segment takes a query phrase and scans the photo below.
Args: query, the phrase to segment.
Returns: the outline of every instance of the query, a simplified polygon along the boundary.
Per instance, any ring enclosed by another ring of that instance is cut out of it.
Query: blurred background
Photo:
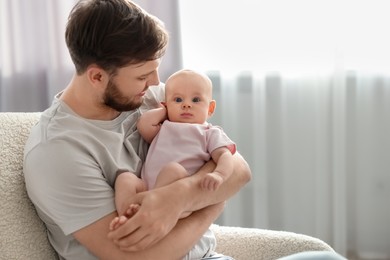
[[[213,81],[217,110],[210,122],[223,127],[251,166],[253,179],[243,190],[229,201],[224,213],[217,222],[222,225],[237,226],[289,231],[318,237],[328,243],[339,253],[351,259],[390,259],[390,37],[388,32],[390,23],[386,0],[243,0],[239,1],[227,0],[135,0],[138,4],[164,22],[171,36],[169,49],[161,64],[160,75],[162,82],[173,72],[184,67],[206,72]],[[23,112],[42,111],[50,105],[54,95],[67,85],[74,71],[64,40],[64,32],[68,14],[76,0],[0,0],[0,112]]]

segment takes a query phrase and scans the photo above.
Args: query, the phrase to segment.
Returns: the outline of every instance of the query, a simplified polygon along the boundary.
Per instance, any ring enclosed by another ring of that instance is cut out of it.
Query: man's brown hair
[[[82,74],[90,64],[95,64],[110,73],[114,73],[119,68],[127,65],[161,58],[164,54],[168,41],[168,35],[160,20],[144,11],[144,10],[135,4],[127,0],[80,0],[74,7],[69,16],[65,34],[66,43],[77,72],[77,74]]]

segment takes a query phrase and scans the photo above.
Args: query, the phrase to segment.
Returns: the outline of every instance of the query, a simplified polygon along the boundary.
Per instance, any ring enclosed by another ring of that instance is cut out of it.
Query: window
[[[390,37],[388,33],[390,22],[386,0],[242,0],[238,1],[230,0],[180,0],[180,14],[184,65],[203,70],[223,69],[228,70],[244,70],[249,69],[298,71],[303,70],[328,71],[338,67],[346,69],[373,70],[390,70]]]

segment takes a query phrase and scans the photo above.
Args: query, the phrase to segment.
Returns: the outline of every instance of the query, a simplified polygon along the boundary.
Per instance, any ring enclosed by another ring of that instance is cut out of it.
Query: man
[[[66,31],[66,42],[77,72],[64,90],[57,95],[51,107],[43,112],[39,123],[33,128],[25,148],[24,169],[27,191],[41,218],[47,226],[49,240],[62,259],[179,259],[187,253],[223,210],[223,202],[240,190],[250,180],[250,171],[244,159],[238,154],[233,157],[234,170],[232,175],[216,192],[202,191],[198,181],[216,166],[211,162],[207,163],[197,174],[157,189],[140,193],[129,199],[129,204],[140,204],[137,213],[117,230],[109,232],[109,224],[117,215],[114,200],[115,178],[123,172],[133,172],[138,176],[147,151],[147,143],[141,139],[136,127],[137,119],[143,111],[157,107],[163,98],[163,87],[159,86],[158,68],[168,41],[168,35],[159,21],[134,4],[126,0],[80,0],[70,13]],[[189,211],[194,211],[189,217],[179,220],[180,214]]]

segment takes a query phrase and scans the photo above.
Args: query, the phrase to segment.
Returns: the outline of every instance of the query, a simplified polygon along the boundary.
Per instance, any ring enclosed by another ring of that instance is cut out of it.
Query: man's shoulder
[[[53,103],[51,106],[41,113],[39,121],[33,126],[30,133],[25,145],[25,152],[32,150],[35,146],[45,140],[45,139],[47,135],[47,129],[52,120],[52,119],[55,115],[58,108],[58,103]]]
[[[26,143],[24,151],[25,155],[39,147],[52,153],[50,143],[60,140],[70,139],[75,138],[80,138],[80,134],[76,135],[75,132],[80,133],[76,128],[80,125],[77,121],[77,117],[74,116],[63,109],[60,102],[54,102],[49,108],[43,111],[37,124],[33,126],[30,133]]]
[[[143,112],[147,110],[159,107],[161,102],[164,101],[165,97],[165,83],[161,83],[157,86],[150,86],[146,92],[144,101],[140,108],[141,111]]]

